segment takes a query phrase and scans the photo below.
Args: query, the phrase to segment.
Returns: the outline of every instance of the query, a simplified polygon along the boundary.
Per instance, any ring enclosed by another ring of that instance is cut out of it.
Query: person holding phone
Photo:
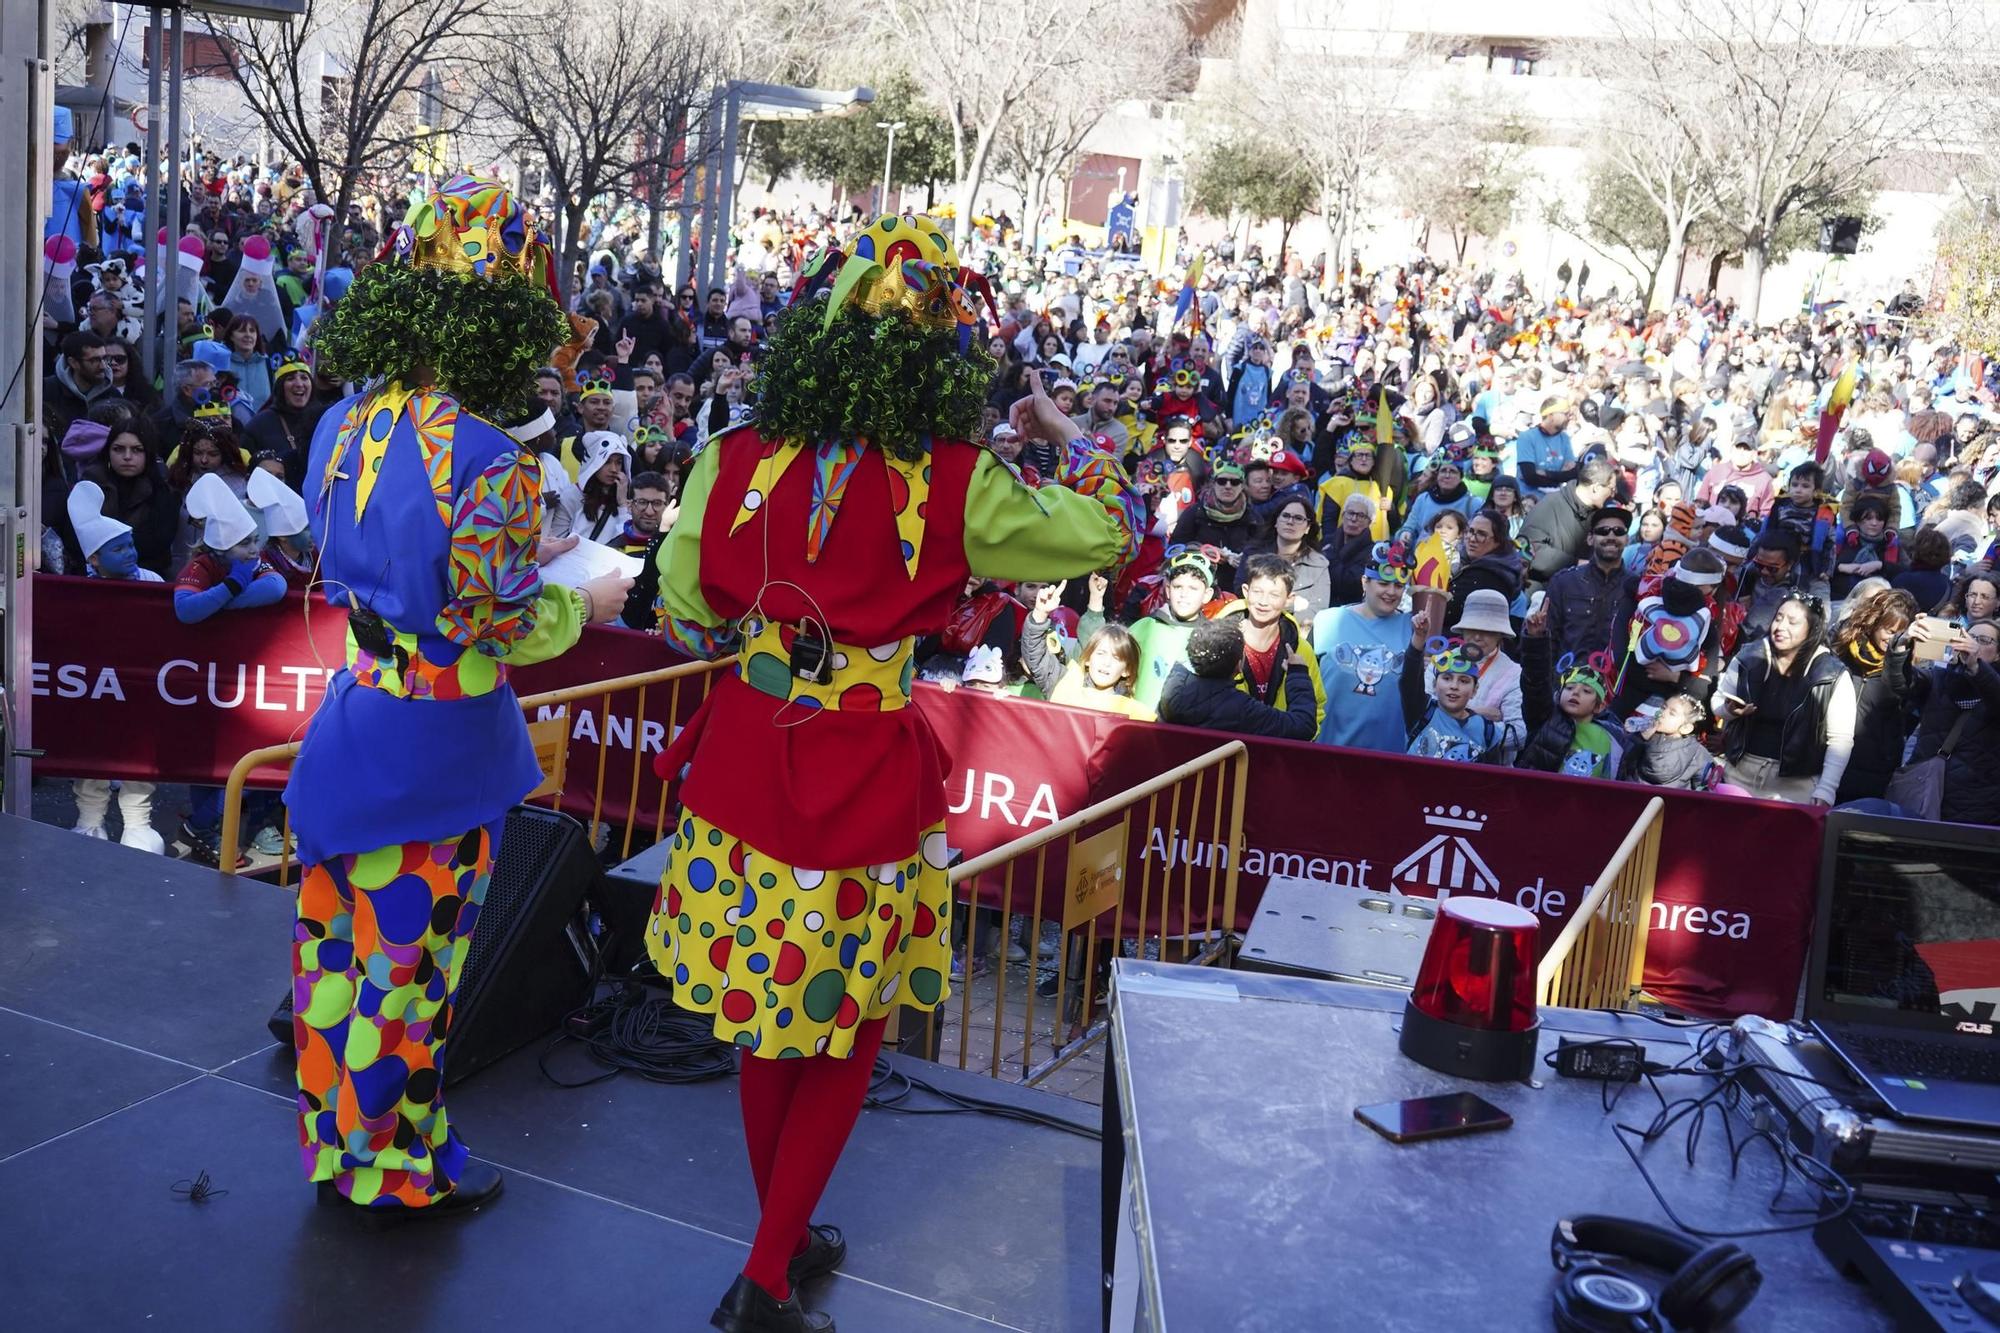
[[[1766,637],[1745,647],[1725,669],[1716,690],[1716,715],[1724,725],[1726,780],[1750,794],[1796,803],[1832,806],[1854,746],[1855,683],[1838,656],[1825,645],[1825,605],[1814,595],[1789,589],[1775,606]]]
[[[1946,661],[1917,673],[1912,680],[1912,695],[1919,707],[1919,723],[1909,761],[1913,764],[1944,754],[1947,760],[1939,817],[1948,822],[2000,825],[2000,668],[2000,622],[1987,617],[1948,632]],[[1911,628],[1912,641],[1927,639],[1941,632],[1939,622],[1921,617]]]

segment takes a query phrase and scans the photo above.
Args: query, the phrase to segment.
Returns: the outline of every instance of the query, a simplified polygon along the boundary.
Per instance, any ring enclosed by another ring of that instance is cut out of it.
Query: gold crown
[[[392,244],[393,253],[417,267],[486,277],[519,276],[545,288],[551,287],[551,248],[529,228],[524,211],[504,184],[459,174],[410,209]]]

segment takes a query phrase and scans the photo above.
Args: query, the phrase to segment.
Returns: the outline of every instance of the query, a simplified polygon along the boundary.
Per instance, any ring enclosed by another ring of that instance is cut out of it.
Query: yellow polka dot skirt
[[[713,1015],[716,1036],[765,1057],[848,1056],[860,1021],[885,1017],[900,1004],[931,1011],[949,996],[950,902],[943,823],[925,832],[907,861],[849,870],[803,870],[775,860],[690,813],[677,828],[648,929],[647,950],[661,974],[674,980],[677,1005]]]

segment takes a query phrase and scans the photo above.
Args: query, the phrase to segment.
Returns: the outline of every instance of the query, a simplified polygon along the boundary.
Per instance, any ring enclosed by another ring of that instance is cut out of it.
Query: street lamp
[[[877,122],[877,128],[887,130],[887,144],[882,188],[881,209],[885,214],[888,210],[888,202],[891,186],[895,134],[905,126],[907,122],[901,120],[891,121]]]

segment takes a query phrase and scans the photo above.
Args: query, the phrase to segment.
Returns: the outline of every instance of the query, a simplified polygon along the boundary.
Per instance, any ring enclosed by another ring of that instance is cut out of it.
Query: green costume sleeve
[[[697,453],[682,490],[679,514],[656,556],[663,612],[662,629],[667,642],[692,656],[710,660],[734,653],[739,636],[736,624],[725,620],[708,605],[700,585],[700,539],[706,507],[719,470],[720,442],[711,442]]]
[[[1136,510],[1121,475],[1110,461],[1092,454],[1095,471],[1082,470],[1078,479],[1084,490],[1056,484],[1033,489],[990,453],[982,452],[975,466],[966,500],[965,547],[969,567],[976,575],[1008,581],[1074,578],[1123,563],[1136,552]]]
[[[554,584],[544,584],[536,600],[534,626],[528,634],[508,645],[498,656],[512,666],[523,666],[548,660],[561,655],[576,644],[587,621],[587,609],[585,596],[574,589]]]

